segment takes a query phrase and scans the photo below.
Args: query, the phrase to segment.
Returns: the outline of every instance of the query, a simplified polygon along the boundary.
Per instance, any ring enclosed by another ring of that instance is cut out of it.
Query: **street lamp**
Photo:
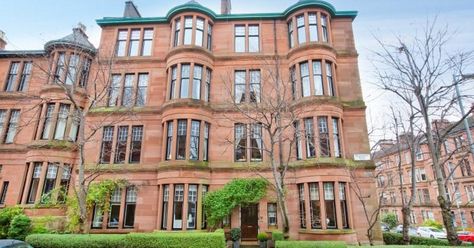
[[[457,96],[460,109],[462,116],[465,116],[465,113],[463,104],[459,88],[459,83],[465,80],[474,79],[474,74],[462,74],[460,75],[453,75],[453,78],[455,86]],[[468,118],[464,118],[463,122],[467,136],[468,142],[470,147],[471,155],[474,160],[474,144],[469,125],[468,120]]]

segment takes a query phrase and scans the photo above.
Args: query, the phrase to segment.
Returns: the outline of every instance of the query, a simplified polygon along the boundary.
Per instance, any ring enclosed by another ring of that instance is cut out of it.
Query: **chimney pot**
[[[221,14],[226,15],[231,14],[231,0],[221,0]]]

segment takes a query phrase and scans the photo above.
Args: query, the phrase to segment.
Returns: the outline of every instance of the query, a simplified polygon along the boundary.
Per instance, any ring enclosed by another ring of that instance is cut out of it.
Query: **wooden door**
[[[241,207],[241,226],[242,240],[255,240],[257,239],[258,229],[258,204],[254,204],[250,205]]]

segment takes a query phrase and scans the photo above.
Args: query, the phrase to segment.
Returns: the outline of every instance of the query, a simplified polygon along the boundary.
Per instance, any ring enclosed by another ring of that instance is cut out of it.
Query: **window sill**
[[[318,229],[309,229],[311,230],[304,229],[300,229],[299,232],[301,234],[305,234],[324,235],[342,235],[353,234],[356,232],[352,229]]]

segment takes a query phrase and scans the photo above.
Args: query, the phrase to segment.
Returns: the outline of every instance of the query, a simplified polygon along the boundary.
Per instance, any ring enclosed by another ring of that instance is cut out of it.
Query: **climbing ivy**
[[[102,210],[102,213],[108,213],[110,206],[110,197],[113,192],[116,188],[122,188],[127,185],[127,181],[122,179],[114,180],[109,179],[98,182],[91,183],[88,189],[86,197],[86,206],[88,214],[94,207]],[[69,232],[80,232],[80,211],[79,206],[78,199],[76,195],[75,195],[68,198],[67,203],[68,208],[67,212],[68,218],[68,224],[67,228]]]
[[[204,205],[208,223],[212,227],[216,227],[224,218],[230,214],[234,208],[240,205],[245,205],[253,203],[258,203],[266,194],[268,182],[263,179],[258,178],[256,179],[234,179],[225,185],[222,189],[207,193],[204,199]]]

